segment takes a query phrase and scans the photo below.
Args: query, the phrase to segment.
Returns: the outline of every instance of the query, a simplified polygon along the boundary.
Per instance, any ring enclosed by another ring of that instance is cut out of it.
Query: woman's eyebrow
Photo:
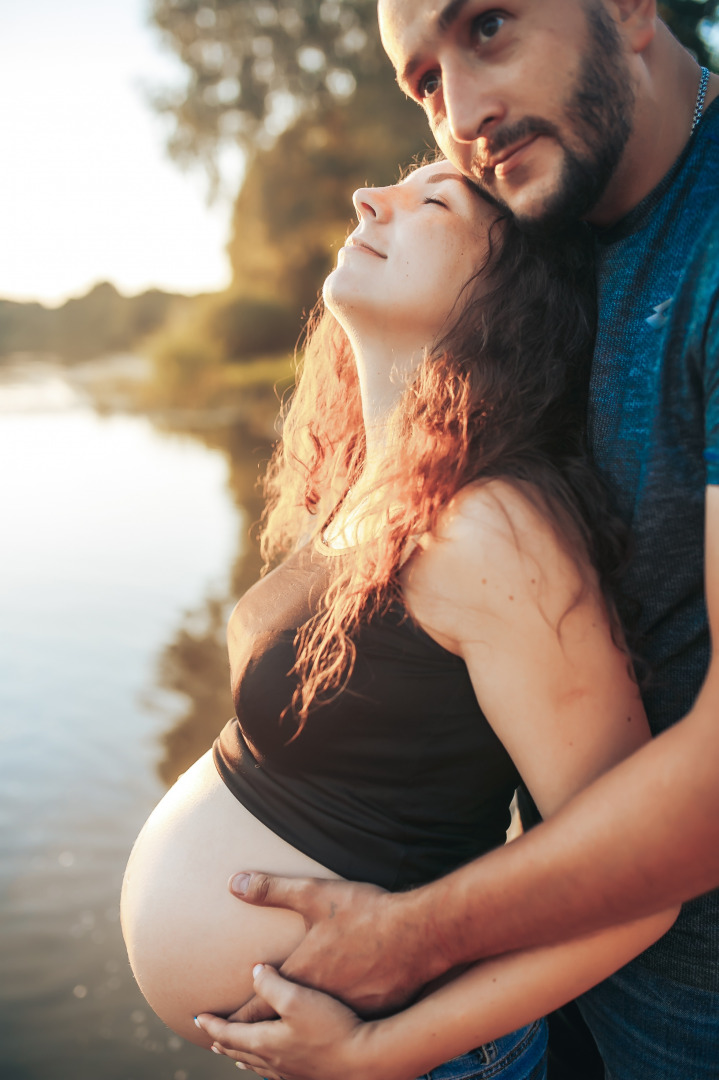
[[[466,181],[465,177],[461,174],[450,172],[444,173],[435,173],[426,179],[426,184],[435,184],[447,180],[455,180],[464,184]]]

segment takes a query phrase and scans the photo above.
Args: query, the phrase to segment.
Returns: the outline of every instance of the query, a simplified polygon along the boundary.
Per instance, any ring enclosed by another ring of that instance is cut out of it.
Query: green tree
[[[37,303],[21,303],[0,300],[0,357],[19,352],[38,353],[52,353],[69,362],[86,360],[135,348],[146,337],[164,323],[172,314],[189,306],[189,298],[153,290],[129,298],[121,295],[112,284],[105,282],[95,286],[83,297],[70,299],[57,309],[49,309]]]
[[[262,320],[262,304],[286,305],[298,313],[311,307],[352,214],[350,194],[361,182],[388,183],[397,179],[399,168],[432,143],[422,111],[398,91],[391,66],[380,45],[374,0],[182,0],[153,0],[153,19],[185,63],[189,79],[181,93],[157,98],[159,107],[175,118],[171,150],[180,160],[201,159],[215,178],[221,146],[230,139],[242,147],[248,158],[246,178],[236,204],[229,250],[234,272],[233,301],[219,300],[214,328],[221,326],[229,357],[251,355],[239,342],[248,343],[248,319]],[[275,324],[274,349],[283,333],[290,349],[300,329],[299,318],[280,320],[266,307]],[[238,297],[257,302],[250,313],[237,303]],[[245,320],[235,333],[232,323],[234,315]]]
[[[717,70],[719,58],[716,44],[712,49],[710,34],[711,28],[716,26],[719,15],[719,0],[667,0],[659,3],[660,14],[681,42],[695,54],[700,62]]]
[[[183,61],[188,81],[182,90],[156,95],[155,105],[176,120],[170,143],[171,152],[181,160],[201,158],[211,171],[216,169],[217,151],[227,140],[239,143],[249,155],[266,148],[301,116],[316,113],[350,99],[357,89],[380,78],[389,88],[393,75],[378,40],[375,0],[164,0],[152,0],[151,19]]]
[[[292,313],[310,309],[351,219],[350,194],[360,182],[385,183],[395,181],[399,168],[432,143],[423,113],[397,90],[392,69],[379,43],[375,0],[153,0],[152,18],[184,63],[188,78],[183,90],[157,97],[158,107],[175,118],[171,149],[178,160],[200,159],[216,180],[219,151],[229,140],[242,147],[248,158],[246,177],[236,203],[229,249],[234,275],[232,295],[215,300],[216,310],[204,313],[199,332],[221,339],[225,359],[248,359],[254,351],[267,352],[293,346],[300,322]],[[675,34],[706,63],[709,57],[707,29],[718,18],[719,0],[666,0],[659,8]]]

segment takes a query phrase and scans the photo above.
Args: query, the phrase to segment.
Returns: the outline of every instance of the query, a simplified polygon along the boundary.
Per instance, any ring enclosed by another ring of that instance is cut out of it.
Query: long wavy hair
[[[317,613],[296,637],[298,685],[292,705],[300,731],[312,707],[341,689],[354,664],[353,630],[400,598],[399,571],[410,540],[435,529],[442,509],[464,486],[500,477],[520,488],[553,525],[560,542],[573,557],[587,586],[598,578],[614,619],[613,594],[624,562],[624,530],[610,512],[603,486],[591,467],[585,445],[586,395],[595,328],[595,283],[590,237],[582,225],[551,236],[527,236],[507,217],[500,217],[491,229],[488,258],[464,287],[453,316],[428,349],[416,375],[408,382],[390,420],[392,454],[372,492],[373,537],[333,561],[337,569]],[[283,418],[283,434],[265,477],[266,508],[262,524],[261,543],[266,569],[318,533],[363,472],[365,441],[359,385],[349,339],[334,317],[319,304],[308,324],[296,388]]]

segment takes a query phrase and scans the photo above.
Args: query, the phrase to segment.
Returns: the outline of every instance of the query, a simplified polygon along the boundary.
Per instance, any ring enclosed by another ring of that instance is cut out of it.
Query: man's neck
[[[700,69],[692,57],[661,23],[656,39],[646,51],[638,68],[638,80],[633,130],[619,164],[604,194],[588,216],[590,223],[601,226],[610,226],[620,220],[650,194],[672,167],[683,151],[691,135],[700,82]],[[704,108],[719,95],[719,76],[713,74],[707,87]]]

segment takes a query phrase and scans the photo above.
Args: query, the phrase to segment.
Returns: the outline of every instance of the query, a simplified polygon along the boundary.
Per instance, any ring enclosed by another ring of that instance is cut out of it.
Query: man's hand
[[[270,1022],[250,1024],[230,1022],[209,1014],[199,1014],[196,1024],[214,1039],[214,1050],[234,1059],[240,1068],[249,1067],[268,1080],[335,1080],[339,1075],[345,1080],[378,1074],[371,1059],[369,1034],[373,1025],[363,1023],[353,1012],[330,997],[286,981],[270,965],[257,965],[253,971],[257,1000],[265,1003],[272,1013],[281,1018]]]
[[[262,873],[241,873],[229,882],[232,893],[246,903],[292,909],[303,917],[307,931],[306,937],[280,968],[281,973],[295,983],[322,990],[345,1002],[362,1016],[378,1016],[397,1010],[415,996],[422,986],[449,966],[435,956],[437,945],[430,940],[431,932],[414,911],[415,893],[391,894],[375,886],[341,881],[278,877]],[[245,1023],[268,1019],[275,1015],[267,1002],[254,997],[229,1019]]]

